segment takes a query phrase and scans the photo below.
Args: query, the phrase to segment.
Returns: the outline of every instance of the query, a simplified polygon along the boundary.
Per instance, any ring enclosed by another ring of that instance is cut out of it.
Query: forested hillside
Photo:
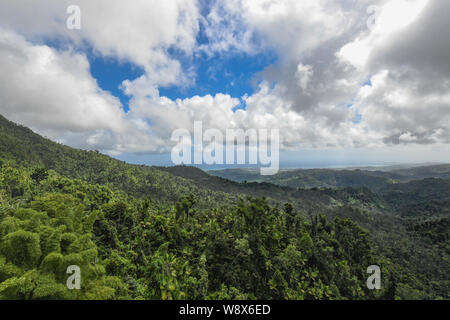
[[[97,152],[77,150],[44,139],[28,129],[14,124],[0,116],[0,299],[437,299],[450,297],[448,276],[449,258],[449,180],[431,179],[406,183],[391,183],[392,177],[376,173],[368,178],[344,177],[355,184],[342,188],[299,188],[299,184],[279,186],[265,182],[235,182],[209,175],[198,169],[186,167],[163,168],[131,165],[108,157]],[[366,285],[366,268],[371,265],[379,265],[382,270],[382,290],[370,291]],[[82,269],[82,290],[69,290],[66,285],[68,265],[77,265]],[[360,183],[361,179],[370,181],[374,188]]]

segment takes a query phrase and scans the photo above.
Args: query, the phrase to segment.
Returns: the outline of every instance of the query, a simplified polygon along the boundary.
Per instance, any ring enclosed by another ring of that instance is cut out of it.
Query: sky
[[[135,0],[131,2],[116,0],[1,0],[0,8],[0,113],[12,121],[22,124],[55,141],[83,149],[96,150],[129,162],[170,166],[170,152],[174,145],[170,135],[179,128],[193,129],[194,121],[203,121],[203,128],[214,128],[224,132],[228,129],[279,129],[282,167],[320,167],[410,162],[450,162],[450,36],[449,1],[423,0],[171,0]],[[80,29],[67,28],[67,20],[74,16],[66,8],[75,4],[80,10]]]

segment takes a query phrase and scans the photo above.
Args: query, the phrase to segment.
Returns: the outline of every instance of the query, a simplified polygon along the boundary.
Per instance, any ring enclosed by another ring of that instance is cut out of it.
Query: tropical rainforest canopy
[[[449,170],[439,170],[422,180],[402,179],[400,173],[395,176],[353,171],[338,179],[331,169],[325,174],[303,172],[292,181],[292,174],[273,177],[273,181],[252,181],[247,177],[237,182],[210,175],[198,169],[189,167],[160,168],[127,164],[96,152],[77,150],[44,139],[26,128],[14,124],[0,116],[0,299],[448,299],[450,295],[449,271],[450,189]],[[81,290],[69,290],[66,285],[67,269],[71,264],[81,267]],[[366,285],[369,265],[381,266],[382,290],[369,290]]]

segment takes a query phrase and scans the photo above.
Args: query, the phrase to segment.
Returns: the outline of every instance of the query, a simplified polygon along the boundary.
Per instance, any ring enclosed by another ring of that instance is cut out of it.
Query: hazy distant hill
[[[78,150],[53,142],[38,135],[29,129],[15,124],[0,116],[0,159],[31,167],[36,166],[44,166],[68,177],[81,179],[89,183],[106,185],[134,196],[154,199],[158,201],[175,201],[187,193],[195,193],[207,205],[206,200],[216,203],[226,203],[231,200],[236,200],[239,195],[263,196],[278,202],[291,202],[300,208],[307,209],[319,206],[324,209],[346,205],[349,200],[354,206],[375,208],[379,211],[397,210],[400,206],[433,199],[442,200],[449,194],[448,182],[440,180],[427,180],[405,184],[399,182],[432,177],[448,178],[450,171],[450,165],[441,165],[395,170],[391,172],[377,171],[316,169],[310,170],[285,170],[273,176],[259,176],[259,170],[237,169],[205,172],[196,168],[183,166],[169,167],[153,167],[141,165],[131,165],[96,152]],[[339,188],[330,191],[326,188]],[[431,193],[427,192],[432,184]],[[375,194],[363,188],[371,189]],[[397,203],[391,199],[399,199]]]
[[[197,168],[181,166],[163,168],[128,164],[96,152],[79,150],[55,143],[36,134],[28,128],[17,125],[0,116],[0,159],[9,160],[24,166],[44,166],[68,177],[81,179],[87,182],[109,186],[133,196],[148,198],[158,201],[175,201],[189,193],[197,194],[203,206],[234,201],[241,195],[248,195],[256,197],[266,197],[275,202],[291,202],[297,207],[307,210],[318,206],[324,210],[349,204],[361,208],[372,208],[379,212],[389,213],[406,205],[416,204],[420,200],[427,201],[433,199],[442,201],[449,192],[447,181],[431,180],[406,184],[399,182],[432,177],[449,177],[450,165],[442,165],[395,170],[391,172],[377,171],[316,169],[310,170],[285,170],[273,176],[259,176],[259,170],[237,169],[205,172]],[[422,199],[431,184],[436,192]],[[339,188],[330,191],[326,188]],[[375,194],[363,188],[371,189]]]
[[[190,193],[198,195],[199,201],[205,207],[214,204],[228,204],[232,201],[236,201],[239,196],[268,197],[271,201],[290,202],[307,209],[310,203],[327,208],[330,203],[342,204],[339,193],[335,193],[331,200],[329,194],[318,191],[302,192],[293,188],[267,183],[252,183],[244,184],[212,176],[197,168],[184,166],[170,167],[156,167],[128,164],[93,151],[86,151],[74,149],[51,141],[40,136],[24,126],[17,125],[0,116],[0,159],[12,161],[17,164],[30,167],[37,166],[43,166],[67,177],[81,179],[89,183],[105,185],[124,192],[135,197],[149,198],[161,202],[173,202]]]
[[[209,171],[210,175],[218,176],[223,178],[241,182],[245,181],[250,182],[266,182],[295,188],[346,187],[366,187],[376,191],[386,188],[387,186],[401,182],[406,182],[414,180],[421,180],[427,178],[433,178],[450,179],[450,164],[443,164],[439,165],[432,165],[424,167],[415,167],[403,169],[397,169],[398,166],[394,167],[389,170],[367,170],[355,169],[351,170],[337,169],[312,169],[282,170],[278,174],[271,176],[260,176],[258,170],[250,169],[231,169],[215,171]]]
[[[404,169],[400,169],[392,171],[392,173],[400,175],[402,178],[402,180],[417,180],[429,178],[433,178],[450,179],[450,164],[441,164],[437,165],[433,165]]]

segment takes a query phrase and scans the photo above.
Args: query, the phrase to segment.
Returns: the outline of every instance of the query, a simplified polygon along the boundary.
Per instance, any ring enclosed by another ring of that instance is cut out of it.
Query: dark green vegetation
[[[437,179],[390,184],[380,189],[352,188],[347,185],[343,188],[301,189],[267,183],[239,183],[211,176],[197,169],[186,167],[162,168],[130,165],[97,153],[77,150],[54,143],[0,117],[0,299],[430,299],[449,298],[449,180]],[[374,264],[382,268],[382,291],[369,291],[366,286],[367,267]],[[80,265],[82,277],[82,290],[67,290],[66,285],[68,265]]]

